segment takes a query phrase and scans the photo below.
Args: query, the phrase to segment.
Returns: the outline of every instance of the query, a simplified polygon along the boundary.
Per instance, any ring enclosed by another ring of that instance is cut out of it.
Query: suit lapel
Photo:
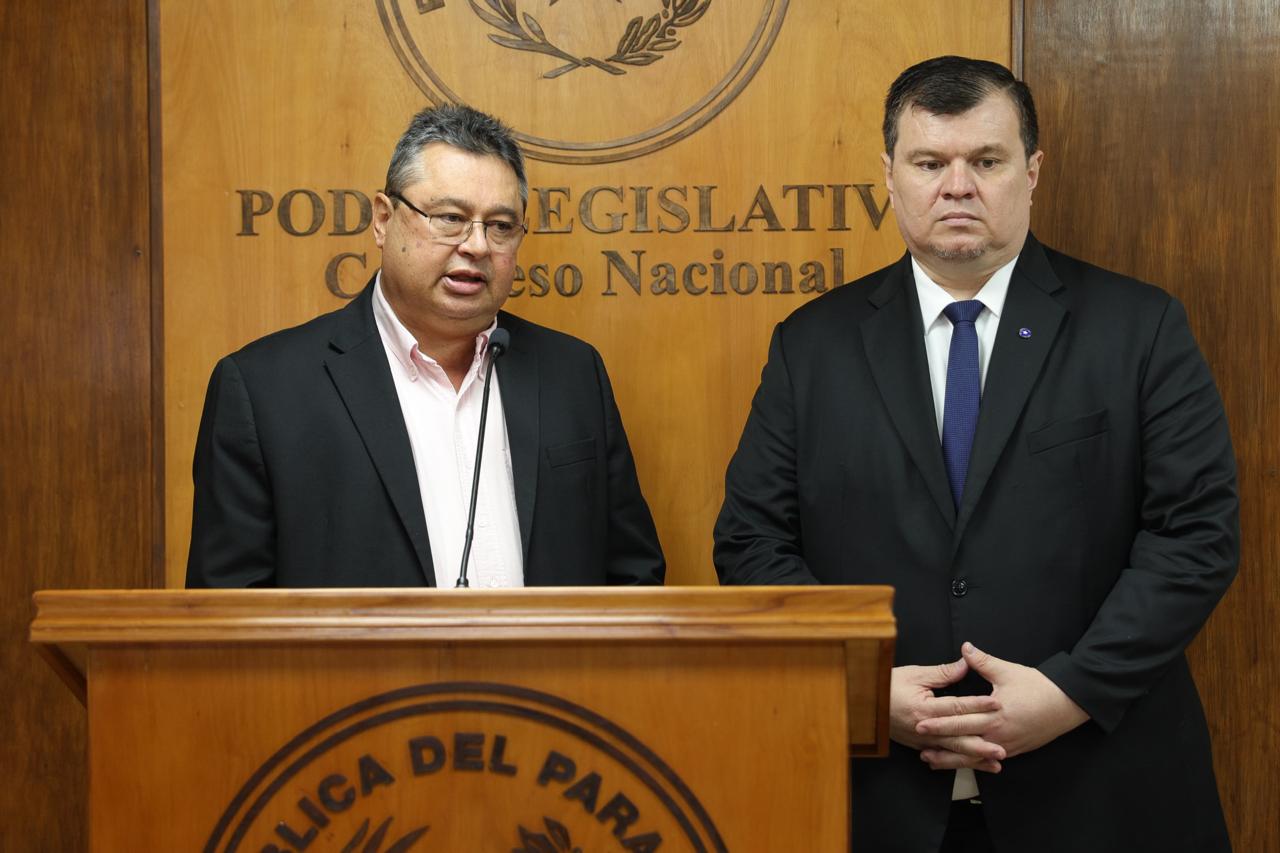
[[[950,526],[955,524],[955,512],[939,442],[919,305],[915,290],[909,256],[904,256],[868,298],[879,309],[863,321],[861,327],[868,365],[894,425],[919,470],[939,510]]]
[[[436,585],[425,517],[411,446],[385,350],[377,330],[372,311],[372,282],[342,313],[330,345],[331,352],[325,366],[357,429],[411,542],[428,586]]]
[[[955,537],[958,543],[1036,383],[1066,314],[1065,308],[1053,295],[1064,287],[1051,268],[1041,245],[1029,234],[1014,270],[985,382],[980,411]]]
[[[537,353],[521,319],[501,311],[498,316],[498,325],[507,329],[511,336],[510,350],[496,364],[510,450],[517,510],[522,542],[522,555],[527,564],[531,537],[531,529],[539,468],[540,424],[538,366]]]

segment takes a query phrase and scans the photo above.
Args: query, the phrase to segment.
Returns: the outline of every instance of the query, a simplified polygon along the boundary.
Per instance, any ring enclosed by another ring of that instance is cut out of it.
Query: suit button
[[[953,580],[951,587],[952,593],[954,597],[962,597],[966,595],[967,591],[967,583],[963,578]]]

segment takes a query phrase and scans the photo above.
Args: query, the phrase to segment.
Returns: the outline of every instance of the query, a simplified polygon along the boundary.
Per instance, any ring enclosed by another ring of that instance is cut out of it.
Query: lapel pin
[[[1031,328],[1023,327],[1018,330],[1018,334],[1020,338],[1026,339],[1030,339],[1032,335]]]

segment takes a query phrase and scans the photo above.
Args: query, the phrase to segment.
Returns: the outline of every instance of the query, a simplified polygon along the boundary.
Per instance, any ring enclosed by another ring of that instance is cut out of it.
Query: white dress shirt
[[[911,261],[920,308],[939,440],[942,435],[948,362],[953,325],[943,312],[948,305],[957,300],[932,280],[913,257]],[[998,269],[973,298],[983,303],[984,309],[975,321],[979,353],[980,380],[983,390],[1001,315],[1017,257]],[[968,768],[957,770],[953,786],[952,800],[975,798],[979,793],[975,772]]]
[[[497,321],[476,338],[474,358],[460,387],[455,389],[441,364],[423,353],[413,335],[398,318],[382,293],[380,271],[373,295],[373,314],[387,355],[411,445],[424,511],[437,587],[452,590],[458,578],[468,513],[483,393],[487,343]],[[508,437],[497,372],[493,372],[472,548],[468,566],[468,578],[472,588],[520,587],[524,585],[521,542]]]

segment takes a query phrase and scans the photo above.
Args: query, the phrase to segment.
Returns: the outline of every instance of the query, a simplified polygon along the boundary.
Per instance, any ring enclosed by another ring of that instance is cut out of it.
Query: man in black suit
[[[1235,575],[1239,538],[1234,460],[1221,401],[1179,303],[1161,290],[1053,252],[1029,234],[1030,206],[1042,159],[1031,92],[998,64],[944,56],[911,67],[891,86],[885,109],[885,180],[908,253],[898,262],[804,305],[777,327],[739,447],[729,466],[713,552],[722,582],[746,584],[893,584],[899,631],[890,697],[891,756],[853,765],[852,842],[859,851],[1223,851],[1229,847],[1213,775],[1207,726],[1183,653]]]
[[[477,501],[477,532],[469,570],[472,586],[662,584],[665,564],[603,363],[592,346],[500,311],[511,290],[528,191],[521,154],[508,129],[495,119],[463,106],[446,106],[417,114],[395,149],[385,185],[374,201],[374,233],[383,254],[381,270],[351,305],[257,341],[218,362],[210,383],[193,461],[195,492],[187,586],[275,586],[297,587],[454,586],[458,577],[490,348],[489,337],[500,328],[509,334],[509,350],[496,362]]]

